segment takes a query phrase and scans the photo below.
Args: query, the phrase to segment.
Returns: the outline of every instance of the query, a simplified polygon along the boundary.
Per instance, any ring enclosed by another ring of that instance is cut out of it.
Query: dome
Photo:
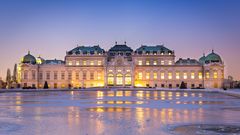
[[[214,53],[214,51],[212,51],[212,53],[207,56],[205,62],[208,63],[213,63],[217,62],[218,63],[222,63],[222,59],[221,58],[218,54]]]
[[[36,64],[36,58],[30,54],[30,52],[28,52],[28,54],[23,57],[22,59],[22,63]]]
[[[205,63],[206,59],[205,53],[199,60],[200,63],[203,64]]]

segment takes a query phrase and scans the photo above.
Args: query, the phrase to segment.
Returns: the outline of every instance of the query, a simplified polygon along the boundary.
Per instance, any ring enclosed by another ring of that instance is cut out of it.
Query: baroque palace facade
[[[18,77],[21,87],[32,87],[43,88],[45,82],[47,82],[50,88],[76,88],[99,87],[148,87],[171,88],[176,88],[180,86],[183,81],[186,84],[187,88],[222,88],[224,77],[224,64],[220,56],[213,51],[207,56],[203,56],[198,60],[187,58],[189,59],[183,59],[181,58],[175,62],[175,52],[167,48],[163,45],[159,45],[151,46],[143,45],[134,51],[124,43],[125,44],[117,44],[117,41],[114,46],[107,51],[106,51],[98,46],[79,46],[71,50],[66,52],[65,60],[45,60],[40,57],[35,58],[30,52],[22,58],[21,62],[18,67]]]

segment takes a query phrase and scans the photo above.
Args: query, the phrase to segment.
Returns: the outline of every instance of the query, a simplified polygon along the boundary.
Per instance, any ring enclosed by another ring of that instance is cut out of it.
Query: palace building
[[[59,60],[55,59],[51,60],[46,60],[40,57],[35,58],[30,52],[22,58],[21,62],[18,67],[18,77],[21,87],[32,87],[43,88],[46,81],[50,89],[51,88],[77,88],[100,87],[147,87],[170,88],[179,88],[183,81],[188,88],[222,88],[224,77],[224,64],[220,56],[213,51],[206,56],[202,56],[199,60],[193,59],[183,59],[175,60],[175,52],[167,48],[163,45],[156,45],[152,46],[146,45],[142,45],[135,51],[125,44],[117,44],[117,42],[107,52],[98,45],[94,46],[79,46],[71,50],[66,52],[65,60]]]

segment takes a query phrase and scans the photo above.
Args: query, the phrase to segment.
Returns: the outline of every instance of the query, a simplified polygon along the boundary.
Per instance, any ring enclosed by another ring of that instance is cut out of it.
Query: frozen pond
[[[236,135],[240,134],[240,102],[239,98],[225,95],[219,93],[189,92],[150,91],[70,91],[68,92],[36,92],[14,93],[0,93],[0,134],[19,135],[67,135],[118,135],[163,135],[174,134],[178,135],[207,134],[215,135],[222,134],[232,134]]]

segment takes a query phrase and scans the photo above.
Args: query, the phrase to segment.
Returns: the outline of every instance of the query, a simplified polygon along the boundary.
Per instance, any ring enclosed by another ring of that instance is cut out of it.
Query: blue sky
[[[205,52],[207,55],[213,49],[221,55],[226,65],[226,73],[234,76],[235,78],[240,79],[240,64],[235,62],[240,56],[239,52],[240,48],[240,26],[239,28],[240,20],[240,1],[236,0],[140,0],[89,0],[85,1],[44,0],[39,1],[35,0],[1,0],[0,3],[0,60],[2,64],[0,66],[0,76],[5,77],[5,73],[8,67],[12,68],[14,64],[19,62],[21,57],[24,56],[29,49],[34,56],[40,55],[47,59],[55,59],[53,58],[64,59],[66,51],[71,49],[78,45],[93,45],[98,44],[105,49],[109,49],[117,41],[122,44],[125,40],[129,46],[135,49],[142,44],[154,45],[164,43],[166,47],[175,50],[177,59],[180,57],[187,58],[189,57],[198,59]]]

